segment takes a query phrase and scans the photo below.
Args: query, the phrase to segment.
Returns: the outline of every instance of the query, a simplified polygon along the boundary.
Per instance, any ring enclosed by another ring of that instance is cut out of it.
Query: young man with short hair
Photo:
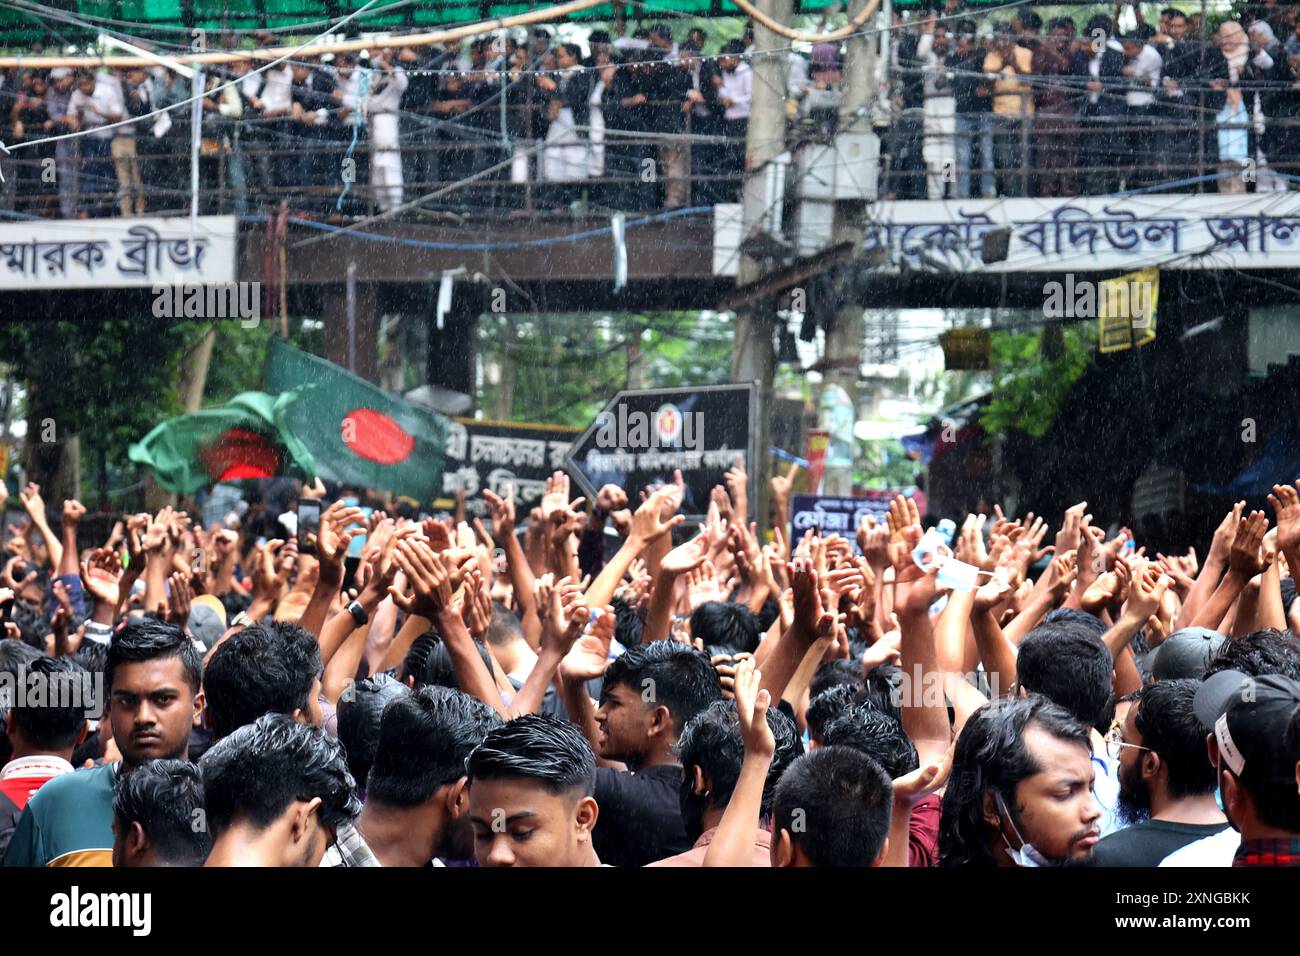
[[[1215,772],[1206,755],[1205,731],[1192,706],[1201,681],[1175,678],[1144,687],[1135,705],[1129,708],[1122,727],[1106,740],[1110,753],[1119,763],[1119,816],[1129,825],[1101,839],[1094,852],[1094,861],[1101,866],[1153,867],[1181,847],[1224,830],[1229,824],[1215,801]]]
[[[737,785],[744,759],[744,741],[740,731],[739,716],[734,702],[724,700],[715,702],[688,722],[679,739],[678,752],[682,765],[682,785],[679,795],[682,818],[688,837],[695,841],[691,850],[648,864],[652,866],[700,867]],[[801,738],[793,721],[780,710],[769,708],[766,718],[776,742],[773,759],[767,774],[760,811],[760,825],[754,845],[753,866],[770,866],[771,818],[776,785],[785,771],[804,751]]]
[[[365,801],[354,828],[376,865],[391,867],[445,866],[440,858],[470,862],[474,856],[473,832],[468,819],[469,798],[466,760],[489,732],[503,725],[499,716],[482,702],[451,688],[427,686],[392,700],[383,711],[373,763],[370,767]],[[332,846],[321,865],[343,866],[342,857]]]
[[[121,777],[115,794],[113,828],[114,836],[113,867],[196,867],[202,865],[212,847],[203,807],[203,791],[199,769],[189,761],[160,759],[145,762]]]
[[[600,814],[594,795],[596,773],[595,756],[583,735],[572,724],[542,715],[525,715],[489,732],[467,761],[469,789],[469,818],[473,827],[476,858],[479,866],[578,867],[602,865],[593,844],[593,832]]]
[[[1248,676],[1242,672],[1224,671],[1205,681],[1197,693],[1194,707],[1204,726],[1213,728],[1208,740],[1209,757],[1214,766],[1226,817],[1242,838],[1231,863],[1235,867],[1300,867],[1300,682],[1278,675]]]
[[[203,666],[194,644],[177,625],[146,618],[127,625],[114,636],[107,652],[104,681],[108,697],[107,708],[114,741],[123,758],[120,762],[60,776],[43,786],[29,801],[5,855],[4,866],[110,866],[114,839],[112,829],[114,791],[118,775],[149,759],[187,758],[190,729],[197,724],[203,708],[199,691]]]
[[[593,715],[583,682],[566,673],[564,681],[564,704],[603,762],[624,764],[628,772],[606,765],[597,768],[594,795],[601,809],[601,821],[595,833],[595,849],[603,861],[615,866],[641,866],[692,848],[682,823],[679,796],[682,780],[676,749],[680,732],[689,720],[723,695],[717,673],[703,653],[675,641],[656,641],[627,650],[605,668],[599,705]]]
[[[46,706],[20,706],[14,701],[5,718],[5,728],[13,757],[0,768],[0,857],[2,861],[20,815],[32,796],[51,779],[73,772],[72,753],[87,735],[86,706],[89,702],[74,695],[60,698],[49,695],[59,692],[59,685],[71,691],[70,683],[80,681],[83,688],[90,689],[89,674],[69,658],[37,657],[25,666],[20,664],[9,671],[17,682],[15,686],[32,687],[32,681],[43,682]]]
[[[206,818],[214,843],[205,866],[318,867],[328,847],[337,841],[340,827],[354,822],[361,809],[341,744],[318,727],[304,725],[283,714],[267,714],[218,741],[200,760]]]
[[[216,740],[268,713],[286,714],[303,723],[318,726],[323,722],[320,703],[322,664],[317,639],[309,632],[289,621],[245,628],[226,639],[212,653],[204,673],[203,685],[206,702],[205,722]]]

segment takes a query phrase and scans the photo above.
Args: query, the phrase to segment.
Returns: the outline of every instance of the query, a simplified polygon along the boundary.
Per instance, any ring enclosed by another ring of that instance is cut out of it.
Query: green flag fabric
[[[330,362],[273,339],[270,347],[265,381],[268,393],[296,393],[300,399],[287,407],[286,423],[290,431],[311,452],[318,476],[356,486],[388,491],[426,503],[441,493],[448,419],[393,396]]]
[[[264,478],[286,475],[309,479],[316,473],[312,455],[287,428],[286,411],[296,403],[297,397],[293,392],[275,396],[259,392],[245,392],[234,397],[223,407],[204,410],[162,422],[129,448],[129,460],[150,467],[161,485],[174,493],[189,494],[222,481]]]

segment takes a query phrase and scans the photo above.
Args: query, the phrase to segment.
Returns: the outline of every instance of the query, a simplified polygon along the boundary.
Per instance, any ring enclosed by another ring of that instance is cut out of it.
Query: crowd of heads
[[[750,481],[741,461],[715,491],[698,533],[682,529],[680,481],[650,487],[634,509],[631,491],[607,484],[586,510],[557,472],[535,504],[487,493],[481,521],[360,507],[320,486],[283,485],[284,499],[203,528],[198,505],[121,516],[103,547],[88,539],[86,508],[67,500],[56,533],[36,485],[20,492],[27,522],[10,526],[0,593],[7,635],[0,643],[0,850],[7,865],[41,865],[85,855],[114,866],[593,866],[602,865],[986,866],[1260,864],[1290,859],[1288,840],[1300,839],[1300,641],[1291,628],[1296,592],[1283,586],[1300,560],[1300,491],[1280,484],[1269,498],[1276,522],[1238,502],[1211,534],[1204,556],[1147,554],[1126,527],[1100,528],[1082,504],[1067,509],[1051,544],[1043,518],[967,515],[949,537],[901,495],[848,538],[786,531],[793,473],[773,478],[768,535],[749,524]],[[267,539],[299,497],[327,497],[319,532]]]

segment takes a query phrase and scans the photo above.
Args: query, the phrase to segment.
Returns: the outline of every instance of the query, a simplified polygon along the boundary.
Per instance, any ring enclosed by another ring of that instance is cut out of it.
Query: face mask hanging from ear
[[[1057,865],[1045,857],[1035,848],[1023,838],[1015,824],[1000,794],[995,792],[995,798],[998,804],[1000,813],[1010,826],[1021,845],[1019,849],[1012,848],[1004,833],[1002,837],[1007,846],[1003,849],[1017,866],[1034,868],[1051,867]]]

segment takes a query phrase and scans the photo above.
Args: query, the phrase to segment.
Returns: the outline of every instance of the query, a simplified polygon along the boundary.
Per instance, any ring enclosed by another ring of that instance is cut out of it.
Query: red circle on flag
[[[341,438],[349,449],[360,457],[381,464],[396,464],[408,458],[414,448],[415,440],[391,417],[374,409],[358,408],[347,414],[341,422]]]

